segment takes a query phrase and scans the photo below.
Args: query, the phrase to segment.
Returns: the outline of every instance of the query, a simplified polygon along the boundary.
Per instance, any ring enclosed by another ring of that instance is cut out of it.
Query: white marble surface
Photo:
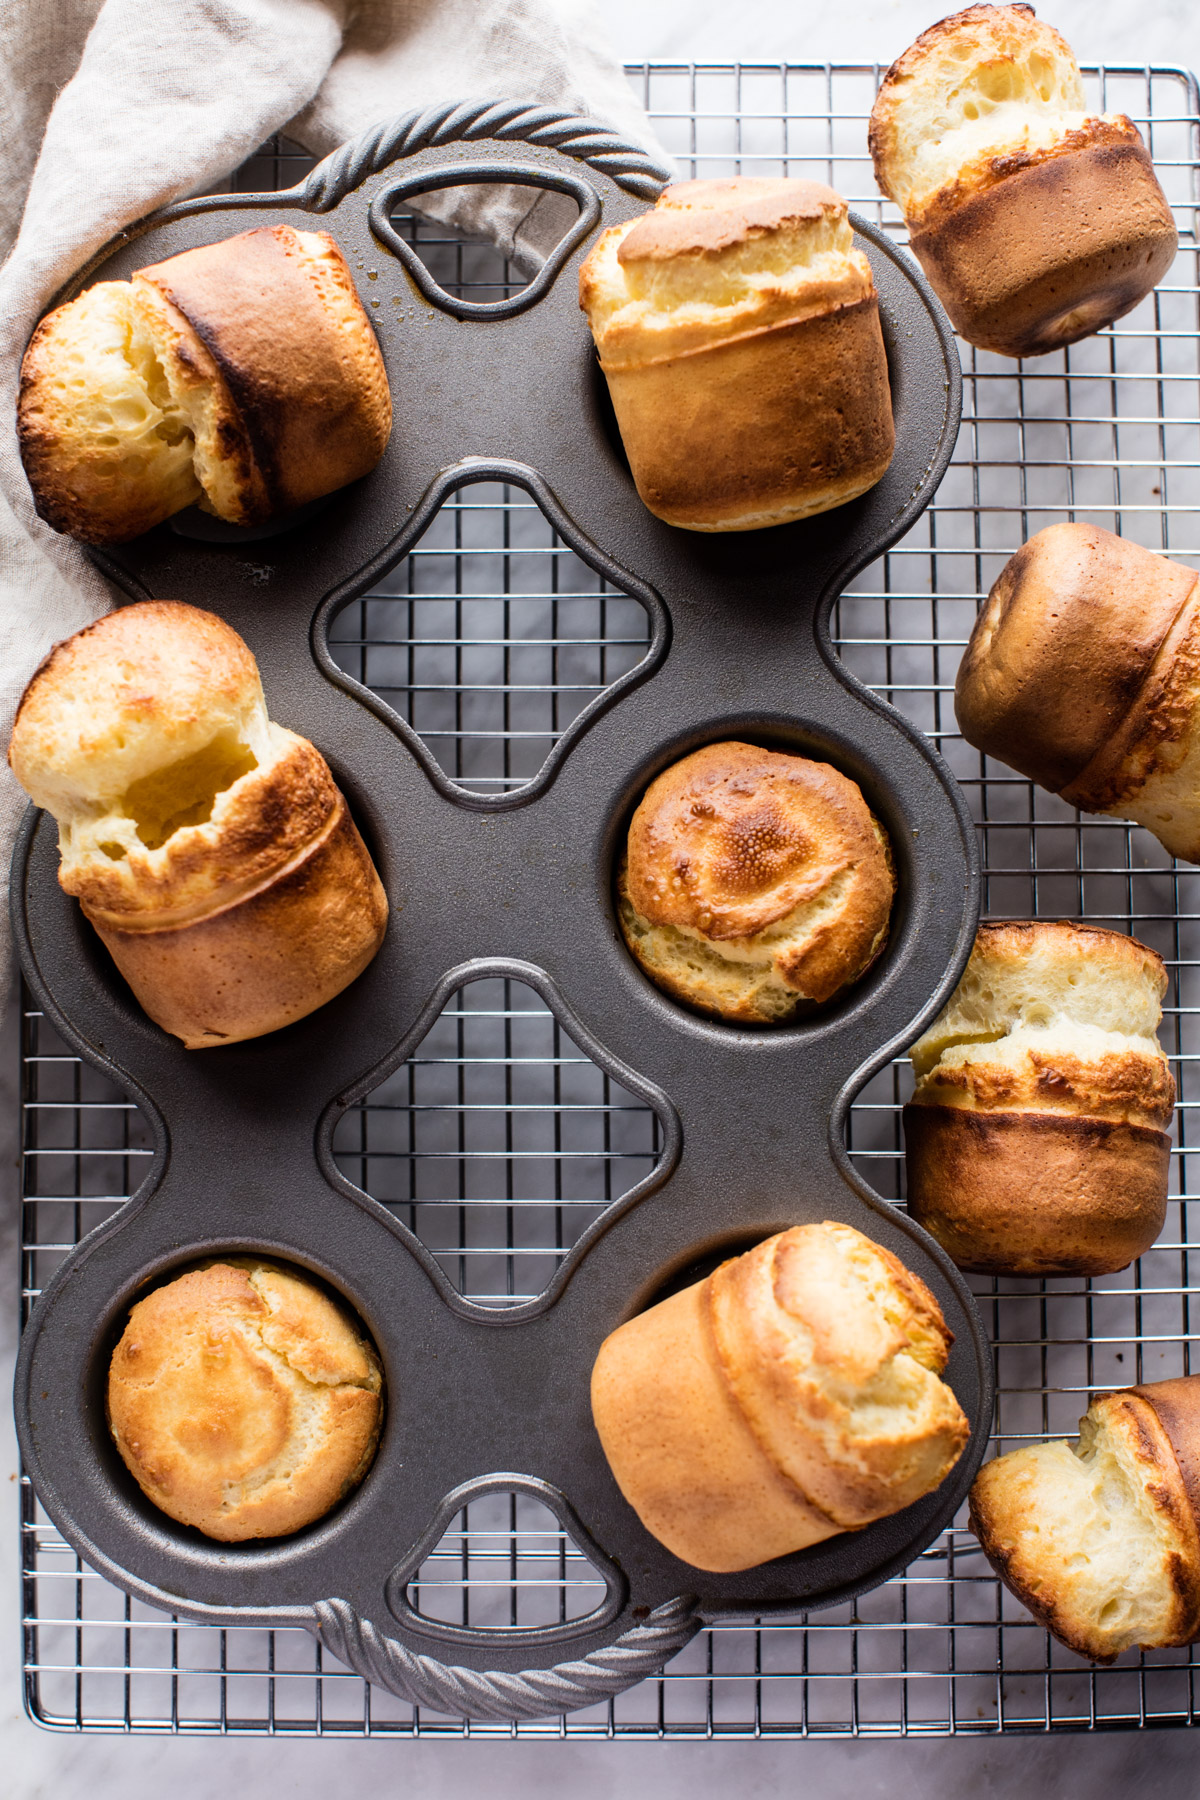
[[[1054,1795],[1054,1800],[1109,1800],[1149,1791],[1159,1800],[1182,1800],[1200,1789],[1195,1742],[1183,1732],[1046,1739],[731,1744],[441,1743],[77,1738],[48,1734],[29,1724],[20,1708],[15,1449],[8,1407],[0,1415],[0,1793],[15,1800],[159,1800],[165,1789],[185,1800],[270,1787],[283,1800],[347,1795],[364,1786],[444,1800],[481,1793],[493,1800],[567,1795],[574,1800],[644,1791],[658,1800],[695,1800],[732,1791],[748,1800],[805,1791],[824,1800],[857,1800],[919,1792],[928,1800],[958,1800],[962,1796]],[[932,0],[850,0],[801,7],[794,0],[603,0],[610,33],[624,58],[890,60],[941,13]],[[1067,35],[1081,61],[1200,63],[1200,0],[1048,0],[1038,9]],[[11,1011],[0,1027],[0,1385],[8,1392],[15,1333],[17,1260],[15,1033]]]

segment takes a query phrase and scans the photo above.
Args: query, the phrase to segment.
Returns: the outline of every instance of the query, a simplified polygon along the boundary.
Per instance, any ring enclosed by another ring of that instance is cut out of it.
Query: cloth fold
[[[440,102],[479,96],[528,100],[601,120],[669,164],[602,34],[593,0],[224,0],[174,0],[166,7],[135,0],[5,0],[0,10],[0,140],[6,145],[7,179],[0,193],[0,380],[0,744],[7,745],[16,704],[32,671],[51,645],[109,610],[114,596],[81,547],[38,520],[16,448],[15,407],[21,357],[36,320],[60,286],[118,231],[164,204],[217,185],[270,135],[281,130],[319,157],[376,123]],[[561,233],[559,196],[494,188],[444,191],[421,200],[422,209],[495,242],[535,269]],[[5,764],[0,779],[0,972],[12,973],[7,892],[12,843],[26,801]]]

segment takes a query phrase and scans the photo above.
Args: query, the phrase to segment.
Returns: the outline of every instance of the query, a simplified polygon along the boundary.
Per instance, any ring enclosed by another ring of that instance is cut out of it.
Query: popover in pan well
[[[829,188],[809,181],[744,178],[680,183],[666,189],[651,212],[603,233],[580,269],[580,290],[638,493],[651,512],[671,525],[702,531],[739,531],[777,525],[845,504],[879,481],[893,457],[894,435],[887,364],[870,264],[854,243],[845,201]]]
[[[1039,354],[1075,342],[1128,313],[1163,278],[1176,253],[1178,232],[1139,131],[1125,114],[1091,114],[1074,55],[1060,34],[1037,18],[1031,5],[976,5],[932,25],[888,70],[872,111],[869,139],[878,185],[904,212],[912,248],[958,331],[973,345],[1014,357]]]
[[[36,671],[20,704],[9,750],[10,765],[26,793],[58,820],[62,887],[76,898],[148,1015],[192,1049],[228,1043],[270,1032],[317,1009],[365,969],[383,940],[388,904],[373,863],[323,757],[308,741],[269,720],[256,662],[240,636],[214,615],[176,602],[150,601],[119,609],[57,646]]]
[[[267,1262],[216,1262],[169,1281],[135,1304],[111,1359],[107,1388],[108,1423],[122,1458],[147,1497],[170,1517],[226,1543],[289,1534],[320,1518],[362,1480],[376,1452],[382,1416],[382,1379],[377,1353],[340,1306],[310,1280]]]
[[[889,842],[855,783],[828,764],[739,742],[710,744],[670,767],[651,784],[633,815],[617,874],[618,920],[628,948],[649,977],[674,997],[727,1021],[756,1024],[784,1023],[802,1009],[827,1002],[864,974],[886,945],[895,886]]]
[[[909,1210],[964,1270],[1025,1275],[1093,1275],[1117,1271],[1151,1247],[1165,1224],[1174,1082],[1156,1035],[1167,978],[1161,958],[1139,942],[1116,932],[1064,922],[1026,921],[982,925],[966,971],[948,1005],[910,1051],[917,1085],[904,1114]]]
[[[969,1426],[952,1390],[940,1379],[953,1341],[933,1294],[893,1254],[845,1224],[827,1221],[786,1230],[622,1325],[603,1342],[592,1374],[592,1415],[615,1481],[647,1530],[684,1562],[714,1572],[746,1569],[895,1513],[935,1489],[957,1462],[969,1438]]]
[[[956,679],[955,711],[966,740],[1084,811],[1134,819],[1152,832],[1172,855],[1200,863],[1200,585],[1194,570],[1089,524],[1061,524],[1038,532],[1005,564],[975,624]]]
[[[1200,1379],[1191,1375],[1097,1396],[1079,1423],[1079,1441],[1052,1440],[1019,1448],[988,1463],[975,1478],[970,1497],[970,1524],[989,1560],[1010,1590],[1062,1643],[1080,1655],[1105,1664],[1127,1649],[1187,1645],[1200,1635]]]
[[[134,538],[193,502],[238,526],[256,525],[320,497],[368,473],[382,457],[391,429],[391,398],[379,346],[341,252],[331,235],[279,225],[245,232],[137,271],[130,281],[100,282],[42,319],[24,356],[18,405],[20,450],[38,511],[54,528],[96,545],[115,544]]]

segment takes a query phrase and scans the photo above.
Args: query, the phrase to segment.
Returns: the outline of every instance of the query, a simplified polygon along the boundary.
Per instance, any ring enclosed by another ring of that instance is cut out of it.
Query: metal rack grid
[[[1090,1390],[1191,1370],[1195,1218],[1192,1115],[1200,1099],[1200,870],[1173,864],[1141,829],[1079,815],[961,743],[950,703],[954,672],[981,594],[1022,539],[1052,521],[1082,517],[1194,562],[1200,483],[1200,334],[1195,203],[1200,134],[1196,83],[1181,70],[1126,68],[1086,73],[1094,102],[1131,113],[1147,137],[1180,225],[1181,255],[1158,293],[1113,329],[1065,353],[1018,365],[964,348],[964,419],[956,457],[932,507],[903,543],[855,581],[834,617],[847,664],[936,740],[965,788],[978,821],[990,914],[1087,918],[1133,932],[1162,951],[1172,975],[1163,1035],[1180,1089],[1168,1224],[1157,1247],[1130,1270],[1098,1280],[975,1280],[998,1362],[997,1448],[1072,1431]],[[50,1526],[26,1483],[22,1497],[27,1706],[41,1723],[71,1730],[417,1736],[716,1737],[985,1733],[1194,1723],[1199,1660],[1187,1650],[1131,1655],[1096,1670],[1055,1644],[998,1585],[960,1519],[905,1574],[854,1604],[782,1623],[722,1625],[698,1637],[659,1680],[568,1720],[480,1726],[414,1712],[332,1663],[303,1631],[230,1631],[187,1625],[130,1601],[79,1563]],[[528,661],[513,687],[536,709],[537,745],[515,762],[487,699],[478,635],[514,640],[485,647],[515,657],[522,631],[558,642],[555,593],[586,593],[586,581],[520,493],[476,490],[436,525],[376,597],[392,607],[387,627],[360,602],[343,617],[340,658],[371,657],[376,628],[418,654],[428,630],[466,659],[452,669],[452,730],[437,752],[454,777],[518,784],[573,715],[571,691],[612,680],[637,643],[589,642],[597,660],[544,711],[558,672]],[[900,239],[898,215],[876,196],[864,144],[877,67],[637,65],[628,73],[685,174],[793,173],[830,181]],[[23,1029],[25,1307],[72,1244],[135,1187],[149,1149],[137,1109],[57,1043],[49,1024],[28,1007]],[[587,1571],[553,1520],[525,1518],[515,1497],[497,1496],[488,1511],[457,1519],[422,1571],[422,1604],[445,1618],[482,1604],[491,1623],[526,1603],[574,1612]],[[852,1111],[851,1150],[879,1193],[904,1203],[899,1111],[909,1079],[903,1058],[871,1080]],[[424,220],[406,228],[443,283],[487,298],[522,276]],[[510,609],[500,622],[459,602],[513,597],[516,541],[541,546],[540,629]],[[438,729],[417,711],[428,668],[345,662],[400,700],[419,729]],[[287,185],[309,165],[297,148],[277,142],[242,170],[237,187]],[[450,599],[440,623],[401,609],[429,592]],[[487,553],[484,578],[461,556],[467,527]],[[376,1119],[411,1097],[405,1088],[371,1096]],[[637,636],[612,616],[575,636]],[[360,1178],[379,1188],[381,1176],[359,1160]]]

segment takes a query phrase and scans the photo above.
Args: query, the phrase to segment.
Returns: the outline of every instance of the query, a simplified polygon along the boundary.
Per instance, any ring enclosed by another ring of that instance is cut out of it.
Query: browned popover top
[[[706,350],[876,300],[870,263],[855,245],[845,200],[831,189],[810,181],[758,178],[683,182],[665,189],[652,211],[603,232],[580,267],[579,292],[606,373],[639,368]]]
[[[679,255],[720,253],[783,228],[845,214],[845,201],[832,188],[820,183],[800,179],[742,177],[677,183],[665,188],[654,209],[641,216],[623,237],[617,254],[619,262],[664,261]]]
[[[674,764],[651,784],[631,820],[623,885],[639,923],[701,940],[733,960],[764,959],[793,991],[820,1002],[860,973],[883,945],[895,886],[887,842],[856,784],[828,764],[735,741],[709,745]]]
[[[976,622],[956,679],[955,711],[966,740],[1055,792],[1065,789],[1110,742],[1117,728],[1130,712],[1175,621],[1195,593],[1196,572],[1096,526],[1070,522],[1049,527],[1029,539],[1004,566]]]
[[[879,853],[878,833],[858,786],[828,764],[735,741],[708,745],[671,766],[652,783],[635,813],[629,830],[629,888],[634,905],[652,923],[696,928],[712,940],[730,940],[760,932],[821,891],[835,873],[863,864],[863,906],[890,907],[891,886]]]

